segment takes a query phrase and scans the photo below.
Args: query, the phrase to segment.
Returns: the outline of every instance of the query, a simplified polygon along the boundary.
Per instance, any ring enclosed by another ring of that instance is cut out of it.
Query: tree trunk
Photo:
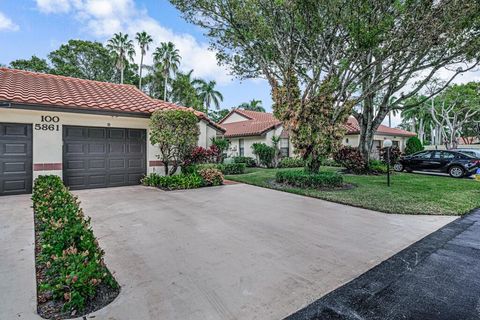
[[[120,83],[123,84],[124,80],[124,67],[120,69],[120,78],[121,76],[120,80]]]
[[[166,97],[167,91],[167,77],[165,74],[164,85],[164,101],[167,101]]]
[[[142,73],[143,63],[143,59],[144,55],[142,53],[141,58],[139,70],[139,89],[142,90]]]

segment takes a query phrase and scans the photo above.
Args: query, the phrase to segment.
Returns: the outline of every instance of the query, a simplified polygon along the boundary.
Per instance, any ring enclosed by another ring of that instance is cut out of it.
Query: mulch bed
[[[93,298],[87,301],[85,308],[82,312],[70,311],[62,311],[65,301],[61,300],[55,300],[49,294],[39,294],[39,290],[38,286],[45,277],[45,269],[36,262],[39,256],[41,245],[38,232],[37,224],[37,220],[34,215],[35,229],[35,262],[37,286],[37,312],[42,318],[49,319],[69,319],[83,316],[100,309],[112,302],[120,293],[120,286],[113,288],[103,283],[98,286],[97,293]]]

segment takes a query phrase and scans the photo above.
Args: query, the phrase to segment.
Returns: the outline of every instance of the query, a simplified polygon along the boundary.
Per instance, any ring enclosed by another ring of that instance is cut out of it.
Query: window
[[[393,140],[392,143],[393,143],[393,147],[399,148],[399,141]]]
[[[435,151],[434,153],[433,151],[432,159],[436,159],[437,160],[441,159],[442,156],[440,151]]]
[[[244,156],[244,139],[239,139],[239,156]]]
[[[421,152],[414,155],[414,158],[421,159],[429,159],[431,157],[432,153],[431,151],[423,151],[425,152]]]
[[[283,138],[280,141],[280,149],[282,157],[288,157],[289,155],[289,139]]]
[[[442,158],[448,160],[454,159],[456,155],[454,153],[446,151],[443,151],[442,154]]]

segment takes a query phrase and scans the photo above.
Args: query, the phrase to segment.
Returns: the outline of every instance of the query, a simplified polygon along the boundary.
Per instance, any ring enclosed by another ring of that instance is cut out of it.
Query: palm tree
[[[165,43],[164,41],[155,51],[153,55],[156,66],[157,64],[162,70],[163,74],[165,83],[164,84],[164,100],[167,101],[167,87],[168,81],[171,75],[176,73],[178,69],[180,62],[181,57],[180,57],[178,49],[177,50],[172,42]]]
[[[141,91],[142,87],[142,75],[143,63],[143,59],[149,49],[149,44],[153,42],[153,40],[151,36],[144,31],[136,33],[136,39],[141,51],[141,57],[139,69],[139,88]]]
[[[257,100],[253,99],[250,102],[246,103],[246,102],[239,105],[238,108],[240,109],[253,111],[260,112],[266,112],[262,105],[262,101],[261,100]]]
[[[223,95],[219,91],[215,90],[216,82],[212,81],[207,82],[203,80],[194,80],[193,83],[196,87],[197,93],[199,98],[203,103],[205,107],[207,115],[212,102],[217,110],[220,108],[220,102],[223,101]]]
[[[172,93],[171,91],[172,101],[184,106],[191,107],[197,110],[203,111],[202,102],[199,97],[196,90],[195,85],[198,81],[198,80],[192,78],[193,69],[186,73],[178,72],[172,84]]]
[[[128,39],[128,34],[124,34],[120,32],[114,34],[113,38],[108,41],[107,47],[112,53],[116,61],[116,67],[120,72],[120,83],[124,83],[124,70],[126,66],[126,60],[133,62],[133,57],[135,53],[133,42],[132,40]]]

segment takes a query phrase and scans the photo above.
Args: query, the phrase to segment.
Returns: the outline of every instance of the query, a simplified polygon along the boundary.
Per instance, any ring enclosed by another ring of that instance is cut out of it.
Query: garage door
[[[11,195],[16,194],[31,193],[32,187],[32,126],[28,124],[0,123],[0,195]]]
[[[63,126],[63,137],[64,141],[63,156],[63,175],[65,184],[72,189],[82,189],[134,185],[139,184],[142,177],[146,172],[146,130],[136,129],[69,126]]]

